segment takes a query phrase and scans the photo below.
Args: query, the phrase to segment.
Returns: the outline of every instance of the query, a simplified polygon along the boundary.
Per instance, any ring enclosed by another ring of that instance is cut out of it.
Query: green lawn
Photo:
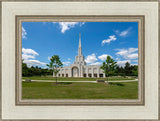
[[[107,85],[104,83],[90,83],[84,82],[86,83],[73,82],[75,83],[68,82],[64,82],[57,85],[55,83],[51,82],[22,82],[22,95],[23,99],[137,99],[138,97],[138,82],[125,82],[121,83],[113,82],[112,84],[108,85]]]
[[[82,77],[78,78],[79,77],[73,78],[75,77],[58,77],[58,80],[61,81],[96,81],[97,79],[101,79],[108,80],[105,78],[87,78],[83,77],[85,78]],[[21,79],[25,79],[38,80],[55,80],[55,77],[49,76],[34,76],[30,77],[24,77]],[[108,79],[113,81],[114,80],[133,80],[137,77],[119,77],[115,76],[117,77],[111,77]]]

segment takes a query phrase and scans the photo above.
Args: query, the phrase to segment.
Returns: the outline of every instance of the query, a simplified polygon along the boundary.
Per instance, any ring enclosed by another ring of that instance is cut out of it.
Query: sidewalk
[[[107,81],[110,82],[135,82],[139,80],[116,80],[114,81]],[[56,82],[85,82],[94,83],[98,83],[95,81],[59,81],[59,80]],[[55,82],[57,81],[51,80],[32,80],[30,81],[41,82]],[[26,80],[21,80],[24,81]],[[106,81],[105,80],[105,82],[106,82]]]

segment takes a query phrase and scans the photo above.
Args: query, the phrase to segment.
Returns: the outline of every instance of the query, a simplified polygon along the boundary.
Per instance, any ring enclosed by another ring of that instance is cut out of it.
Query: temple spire
[[[81,34],[79,32],[79,47],[81,47]]]
[[[79,34],[79,44],[78,51],[78,55],[82,55],[82,51],[81,42],[81,34]]]

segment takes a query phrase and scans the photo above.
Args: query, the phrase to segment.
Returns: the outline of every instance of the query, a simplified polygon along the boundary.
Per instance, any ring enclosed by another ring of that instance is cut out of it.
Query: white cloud
[[[137,59],[138,57],[138,53],[133,53],[135,54],[131,54],[127,56],[129,59]]]
[[[24,63],[26,63],[28,67],[35,66],[35,65],[38,66],[42,65],[46,65],[46,63],[41,62],[37,60],[24,60]]]
[[[124,56],[124,57],[127,56],[128,52],[128,50],[124,49],[117,49],[119,52],[116,53],[117,55]]]
[[[126,36],[128,33],[128,31],[122,31],[120,34],[120,36]]]
[[[30,59],[34,59],[36,57],[33,55],[22,54],[22,59],[26,60]]]
[[[118,36],[125,37],[126,37],[129,33],[132,28],[130,26],[129,28],[121,32],[118,31],[118,29],[116,33],[120,35]]]
[[[25,29],[24,28],[24,27],[22,27],[22,38],[24,39],[28,38],[26,37],[27,33]]]
[[[67,66],[72,62],[67,61],[63,62],[62,63]]]
[[[131,60],[134,62],[138,62],[138,60]]]
[[[81,26],[80,27],[86,23],[84,22],[59,22],[58,23],[60,27],[62,33],[66,33],[64,32],[70,29],[73,28],[77,25]],[[54,24],[57,23],[57,22],[53,22]]]
[[[89,64],[91,65],[101,65],[103,63],[101,62],[96,62],[94,63]]]
[[[32,49],[28,49],[22,48],[22,58],[24,61],[22,62],[26,63],[28,67],[35,66],[41,66],[39,65],[43,66],[47,64],[39,61],[40,60],[35,60],[35,57],[39,55],[37,52]]]
[[[130,48],[128,49],[116,49],[119,51],[115,54],[118,55],[122,56],[124,59],[137,59],[138,57],[138,52],[137,54],[138,48]]]
[[[106,60],[107,56],[110,56],[112,59],[112,56],[106,54],[102,54],[104,55],[98,56],[99,59],[103,61]]]
[[[129,48],[129,51],[130,53],[138,51],[138,48]]]
[[[138,51],[137,53],[138,49],[139,48],[130,48],[126,49],[116,49],[119,51],[115,54],[121,57],[120,58],[126,59],[122,61],[117,61],[117,64],[120,66],[125,66],[123,65],[127,62],[131,63],[132,59],[134,61],[132,62],[137,62],[139,61],[134,60],[138,58]]]
[[[88,63],[95,63],[93,62],[97,61],[97,59],[95,53],[92,54],[87,56],[85,60],[87,64]]]
[[[79,25],[80,23],[80,27],[86,23],[84,22],[80,22]]]
[[[69,57],[68,60],[71,60]]]
[[[121,67],[121,66],[124,67],[126,62],[130,62],[129,63],[132,61],[128,60],[124,60],[122,61],[117,61],[117,65]]]
[[[118,38],[115,37],[115,35],[111,35],[110,37],[109,35],[109,38],[105,40],[102,41],[102,45],[104,45],[106,43],[111,43],[109,42],[114,41]]]
[[[38,53],[31,49],[28,49],[22,48],[22,53],[25,54],[26,54],[39,55]]]
[[[32,49],[28,49],[22,48],[22,59],[26,60],[30,59],[34,59],[35,57],[35,56],[39,55],[37,52]]]

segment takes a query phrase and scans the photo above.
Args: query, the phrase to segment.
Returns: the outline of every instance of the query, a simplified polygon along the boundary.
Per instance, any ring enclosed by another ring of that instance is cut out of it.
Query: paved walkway
[[[94,83],[98,83],[95,81],[62,81],[58,80],[57,82],[85,82]],[[108,81],[111,82],[134,82],[139,80],[116,80],[114,81]],[[40,82],[55,82],[57,81],[51,80],[33,80],[31,81]],[[26,80],[21,80],[24,81]],[[107,82],[107,81],[106,80],[106,82]]]

